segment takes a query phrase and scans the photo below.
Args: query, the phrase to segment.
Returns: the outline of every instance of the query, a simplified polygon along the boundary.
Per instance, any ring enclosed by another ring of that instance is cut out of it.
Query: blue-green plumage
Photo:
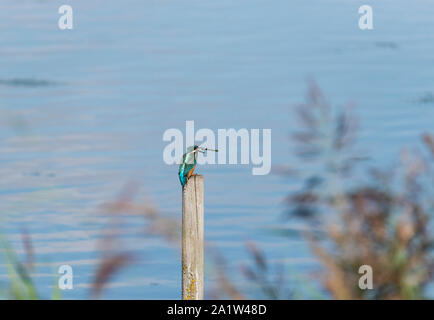
[[[192,175],[197,162],[196,160],[198,147],[196,144],[195,146],[187,148],[187,152],[184,154],[180,165],[179,168],[178,174],[182,188],[187,182],[189,177]]]

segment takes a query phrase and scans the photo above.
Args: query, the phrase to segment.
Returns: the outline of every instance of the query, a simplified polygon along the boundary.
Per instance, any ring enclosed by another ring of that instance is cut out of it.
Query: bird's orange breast
[[[188,173],[188,178],[192,175],[195,169],[196,165],[194,165],[194,166]]]

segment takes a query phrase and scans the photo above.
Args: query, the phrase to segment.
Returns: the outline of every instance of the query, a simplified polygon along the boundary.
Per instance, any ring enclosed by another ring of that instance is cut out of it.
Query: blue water
[[[185,120],[194,120],[196,128],[272,128],[272,166],[296,163],[288,137],[296,125],[292,106],[305,100],[307,78],[314,78],[334,105],[355,102],[360,125],[359,146],[372,164],[383,165],[395,161],[402,146],[417,145],[421,132],[433,129],[434,102],[421,102],[423,97],[434,91],[434,1],[371,1],[374,11],[374,31],[361,31],[358,27],[358,8],[367,1],[260,1],[256,0],[184,1],[23,1],[1,0],[0,6],[0,207],[2,230],[23,256],[20,234],[24,228],[32,237],[37,263],[33,276],[42,296],[49,298],[57,269],[62,264],[72,265],[74,272],[74,290],[61,292],[66,299],[86,298],[100,254],[98,242],[109,219],[104,213],[103,204],[114,200],[128,182],[135,181],[141,185],[137,202],[146,195],[161,210],[175,218],[180,219],[181,198],[176,166],[163,163],[162,152],[167,143],[162,140],[164,130],[171,128],[185,129]],[[247,297],[260,297],[239,274],[240,266],[249,262],[244,245],[246,241],[254,240],[272,262],[285,264],[286,269],[307,277],[316,264],[301,238],[286,239],[271,235],[267,229],[282,227],[283,197],[300,187],[296,182],[278,175],[253,176],[249,165],[206,165],[196,170],[205,175],[205,236],[207,241],[224,253],[234,282],[251,294]],[[144,234],[145,223],[140,217],[125,217],[120,229],[122,241],[119,245],[136,255],[134,263],[114,276],[102,298],[167,299],[180,297],[180,252],[160,238]],[[57,25],[59,6],[66,3],[74,8],[74,31],[60,31]],[[210,272],[206,277],[207,290],[216,284]],[[3,266],[0,270],[0,285],[8,280]]]

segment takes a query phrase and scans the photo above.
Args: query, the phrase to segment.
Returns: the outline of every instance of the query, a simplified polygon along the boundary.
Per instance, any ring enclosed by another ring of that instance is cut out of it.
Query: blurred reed
[[[317,277],[331,297],[337,299],[410,299],[429,298],[425,289],[432,281],[434,261],[433,250],[434,239],[431,233],[433,208],[433,168],[434,150],[433,135],[423,134],[424,149],[414,151],[403,151],[398,165],[388,170],[370,167],[364,175],[368,178],[366,183],[362,183],[353,173],[362,158],[353,156],[357,125],[353,115],[348,110],[332,115],[332,110],[316,85],[312,84],[309,90],[307,103],[298,107],[298,115],[301,121],[301,129],[294,137],[298,147],[298,155],[304,161],[314,161],[325,169],[305,177],[304,187],[298,192],[289,195],[286,199],[291,217],[295,216],[312,226],[304,234],[311,246],[313,253],[323,268],[317,273]],[[370,290],[361,290],[358,285],[359,277],[358,270],[361,265],[368,265],[372,267],[374,276],[374,288]]]

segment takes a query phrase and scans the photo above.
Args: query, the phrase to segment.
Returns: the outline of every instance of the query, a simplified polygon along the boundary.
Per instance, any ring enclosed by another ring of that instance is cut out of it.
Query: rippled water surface
[[[434,128],[434,1],[374,1],[374,31],[362,31],[357,27],[359,1],[246,1],[137,1],[72,1],[75,29],[61,32],[57,26],[59,1],[23,1],[1,0],[0,5],[0,208],[3,231],[22,254],[20,235],[23,229],[31,234],[38,264],[34,274],[39,291],[48,298],[58,265],[70,264],[74,271],[74,290],[62,292],[65,298],[86,298],[99,255],[98,240],[107,221],[101,205],[115,199],[127,182],[134,181],[142,185],[137,198],[147,195],[161,210],[180,218],[181,196],[176,166],[167,166],[161,158],[166,143],[161,138],[167,128],[185,129],[185,120],[194,120],[196,128],[272,128],[272,165],[294,164],[288,137],[295,124],[291,106],[304,100],[307,77],[315,78],[332,103],[338,105],[353,101],[360,119],[359,145],[374,163],[385,164],[395,160],[401,147],[416,144],[422,131]],[[295,182],[276,174],[253,176],[249,165],[200,166],[197,171],[205,175],[205,238],[225,254],[230,268],[237,271],[248,260],[243,243],[253,239],[271,260],[284,262],[289,270],[305,274],[316,264],[299,238],[284,239],[268,234],[267,229],[281,225],[283,196],[299,187]],[[164,241],[143,234],[144,225],[141,219],[130,216],[121,227],[122,245],[137,256],[135,262],[113,278],[103,297],[143,299],[180,298],[180,254]],[[0,267],[0,284],[6,281],[6,270]],[[246,285],[237,275],[233,281]]]

